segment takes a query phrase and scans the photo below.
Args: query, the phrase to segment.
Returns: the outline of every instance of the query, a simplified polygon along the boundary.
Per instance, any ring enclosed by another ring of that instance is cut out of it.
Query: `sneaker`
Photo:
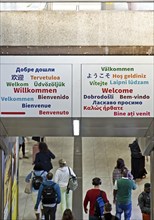
[[[45,220],[45,216],[43,214],[41,220]]]
[[[23,157],[24,159],[28,159],[29,157],[24,155]]]

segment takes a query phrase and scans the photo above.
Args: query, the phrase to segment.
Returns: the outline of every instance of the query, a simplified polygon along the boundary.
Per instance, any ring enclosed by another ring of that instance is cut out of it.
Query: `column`
[[[0,219],[3,219],[4,217],[4,195],[3,190],[4,192],[4,188],[3,183],[4,185],[3,176],[3,170],[4,166],[3,162],[4,162],[3,158],[4,154],[1,148],[1,145],[0,148]]]
[[[80,137],[74,137],[74,162],[73,167],[74,171],[76,174],[78,178],[78,188],[77,190],[73,192],[73,209],[75,217],[75,219],[83,219],[83,207],[82,190],[82,138]]]

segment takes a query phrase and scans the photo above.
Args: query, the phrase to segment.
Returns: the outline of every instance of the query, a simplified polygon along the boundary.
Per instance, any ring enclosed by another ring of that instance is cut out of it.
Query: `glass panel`
[[[77,3],[53,3],[53,8],[51,9],[56,10],[76,10],[77,8]]]
[[[0,3],[0,10],[3,11],[23,11],[38,10],[43,10],[45,7],[46,3]]]
[[[101,3],[80,3],[79,6],[79,10],[101,10]]]
[[[142,11],[149,10],[154,10],[154,3],[130,3],[132,11],[133,10],[144,10]]]
[[[125,3],[120,2],[112,3],[108,2],[106,3],[96,3],[92,2],[87,3],[71,2],[71,1],[68,3],[62,2],[56,3],[52,3],[51,1],[52,8],[51,6],[51,10],[102,10],[144,10],[142,11],[150,10],[154,10],[154,3]],[[24,11],[37,10],[41,10],[45,9],[46,5],[46,3],[30,3],[32,2],[26,3],[27,2],[23,3],[0,3],[0,10],[3,11],[3,10],[8,11]]]

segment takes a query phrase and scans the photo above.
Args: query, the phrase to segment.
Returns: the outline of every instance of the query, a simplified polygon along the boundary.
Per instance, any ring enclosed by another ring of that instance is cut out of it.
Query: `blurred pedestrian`
[[[28,158],[25,154],[25,138],[21,136],[20,138],[19,136],[19,152],[21,148],[22,150],[22,152],[23,158],[28,159]],[[19,159],[22,159],[20,156]]]
[[[44,170],[48,172],[53,168],[53,166],[51,162],[51,159],[55,159],[55,155],[49,150],[47,144],[44,142],[40,142],[39,145],[39,152],[36,154],[34,164],[36,164],[40,163],[42,165],[43,169]]]
[[[136,138],[135,141],[131,144],[129,144],[129,146],[131,153],[131,172],[135,180],[136,179],[141,179],[146,177],[147,172],[145,168],[145,156],[142,155],[138,142],[138,141]]]
[[[138,204],[141,210],[142,214],[142,220],[150,220],[150,199],[151,201],[150,194],[150,183],[145,183],[144,186],[144,191],[139,195],[138,200]]]
[[[66,209],[63,214],[62,219],[63,220],[75,220],[72,212],[70,209]]]
[[[122,177],[122,173],[123,169],[125,169],[126,168],[124,160],[122,158],[118,158],[117,161],[117,162],[112,174],[112,178],[113,184],[114,184],[116,180]],[[131,179],[133,179],[133,176],[129,170],[128,172],[128,177]]]

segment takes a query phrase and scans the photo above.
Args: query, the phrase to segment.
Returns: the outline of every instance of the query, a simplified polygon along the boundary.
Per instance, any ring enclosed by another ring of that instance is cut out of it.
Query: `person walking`
[[[114,189],[113,194],[114,198],[113,201],[116,205],[116,216],[121,220],[121,216],[124,211],[124,219],[126,220],[130,220],[131,216],[132,208],[132,198],[131,193],[132,195],[132,190],[134,190],[136,189],[136,185],[134,181],[128,178],[128,170],[125,168],[122,173],[122,178],[119,179],[115,181]]]
[[[122,173],[123,169],[125,169],[126,168],[124,160],[122,158],[118,158],[117,161],[117,163],[114,169],[112,175],[112,180],[114,185],[115,183],[115,181],[120,178],[122,177]],[[129,179],[133,179],[133,176],[130,171],[128,171],[128,175]]]
[[[75,220],[72,212],[70,209],[66,209],[63,214],[62,219],[63,220]]]
[[[135,141],[131,144],[129,144],[129,146],[131,153],[131,172],[134,178],[134,180],[137,179],[142,179],[146,177],[147,172],[145,168],[145,156],[142,155],[138,142],[138,141],[136,138]]]
[[[65,210],[66,209],[71,209],[72,211],[72,191],[70,190],[68,190],[68,183],[70,175],[69,172],[69,168],[70,170],[71,175],[72,175],[76,177],[76,175],[72,169],[71,167],[68,167],[66,161],[64,159],[60,159],[59,162],[59,167],[56,171],[54,177],[54,181],[59,184],[61,192],[61,208],[62,214]]]
[[[110,203],[106,203],[104,207],[104,215],[103,220],[119,220],[119,218],[111,214],[112,209],[112,205]]]
[[[138,200],[138,204],[142,213],[142,220],[150,220],[150,199],[151,201],[150,196],[150,183],[145,183],[144,186],[144,191],[139,195]]]
[[[89,202],[89,220],[98,220],[101,218],[95,215],[95,205],[97,198],[101,195],[104,201],[104,203],[108,203],[110,201],[108,201],[106,193],[100,189],[101,181],[101,179],[97,177],[96,177],[92,179],[92,186],[93,184],[94,188],[88,190],[86,194],[84,199],[84,203],[83,204],[85,213],[88,213],[88,209],[87,206]]]
[[[59,185],[52,181],[53,175],[53,174],[49,172],[46,177],[48,178],[41,184],[41,185],[39,189],[36,203],[34,207],[34,208],[37,212],[40,202],[42,201],[43,211],[44,217],[45,215],[45,220],[56,220],[56,216],[57,204],[59,204],[61,202],[61,198],[60,189]]]
[[[25,154],[25,139],[22,135],[20,138],[19,136],[19,152],[21,148],[22,150],[22,152],[23,158],[28,159],[28,158]],[[19,159],[22,159],[20,156]]]
[[[48,172],[53,168],[53,166],[51,162],[51,159],[55,159],[55,155],[49,150],[47,144],[44,142],[40,142],[39,145],[39,152],[36,154],[34,164],[40,163],[42,165],[43,169],[44,170]]]
[[[47,173],[48,172],[44,171],[41,165],[42,164],[36,164],[33,169],[33,171],[32,171],[26,176],[25,181],[27,182],[32,181],[32,198],[35,206],[36,203],[38,192],[40,186],[43,181],[45,181]],[[40,204],[39,203],[37,210],[35,211],[36,219],[36,220],[40,220],[41,210]]]

